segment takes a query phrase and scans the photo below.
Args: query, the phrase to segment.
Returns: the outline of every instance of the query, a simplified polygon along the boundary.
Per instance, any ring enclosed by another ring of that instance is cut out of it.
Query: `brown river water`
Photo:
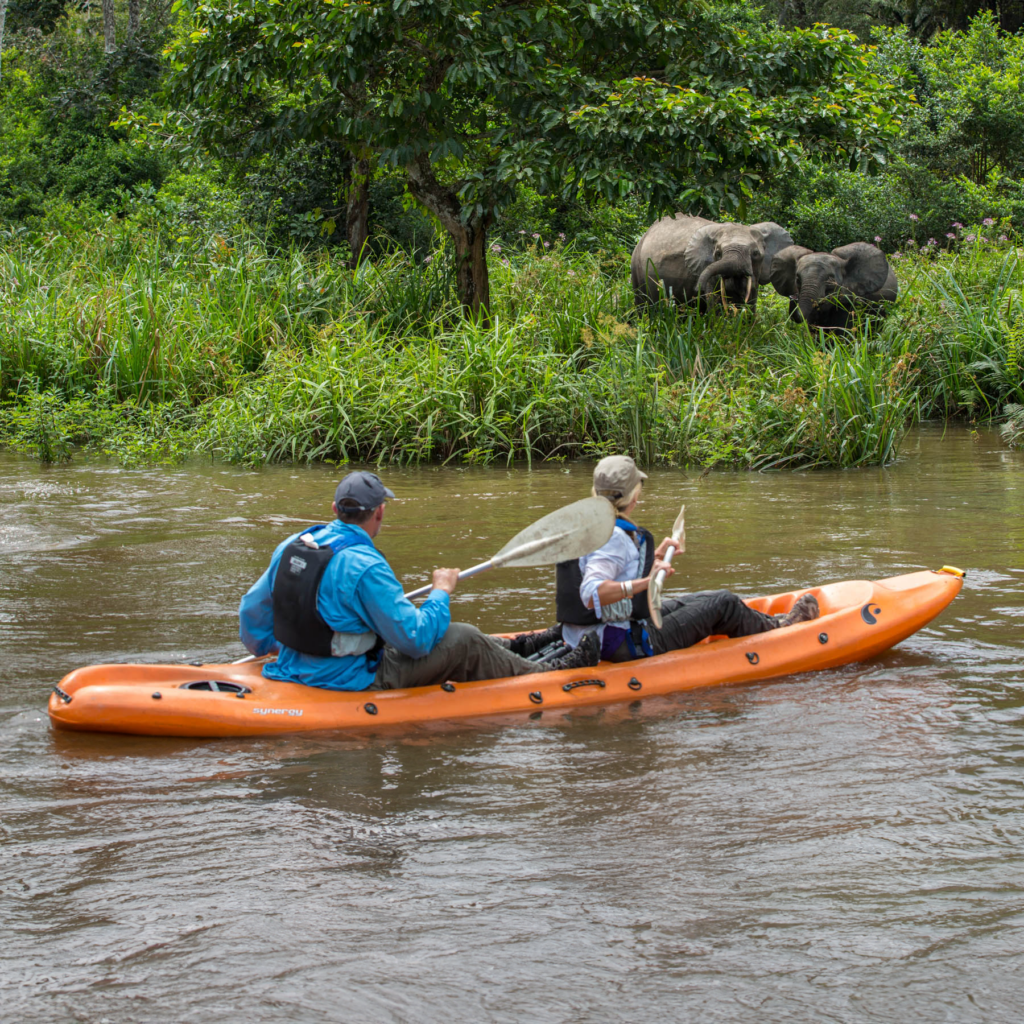
[[[447,725],[395,735],[308,735],[248,740],[196,741],[53,733],[44,711],[49,688],[73,667],[92,662],[238,658],[236,603],[283,535],[327,515],[337,470],[276,468],[255,472],[212,464],[132,471],[93,461],[52,468],[0,453],[0,1020],[15,1022],[636,1022],[1019,1022],[1024,995],[1024,454],[1005,451],[994,434],[928,429],[913,434],[891,468],[808,474],[653,471],[639,519],[662,535],[685,500],[689,543],[674,582],[686,589],[729,587],[747,595],[847,578],[876,578],[951,562],[969,570],[964,593],[928,628],[872,663],[766,683],[560,715]],[[432,566],[479,562],[540,514],[589,493],[588,464],[510,469],[427,468],[383,473],[401,500],[391,503],[379,545],[409,586],[425,581]],[[553,608],[552,570],[496,571],[466,583],[453,605],[456,616],[493,630],[548,624]]]

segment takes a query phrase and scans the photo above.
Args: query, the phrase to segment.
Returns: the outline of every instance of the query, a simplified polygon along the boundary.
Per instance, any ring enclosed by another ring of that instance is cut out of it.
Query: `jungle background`
[[[1024,5],[883,0],[773,0],[765,6],[719,0],[689,5],[489,5],[485,19],[470,5],[313,2],[243,4],[125,0],[0,0],[0,441],[48,460],[67,460],[83,445],[127,462],[180,459],[199,452],[255,465],[280,459],[401,461],[569,458],[627,449],[645,462],[762,467],[877,464],[895,457],[905,427],[926,417],[1001,424],[1008,445],[1024,441],[1024,314],[1019,232],[1024,222]],[[787,320],[785,302],[764,288],[756,316],[664,309],[638,316],[628,284],[629,251],[655,217],[675,208],[721,219],[778,220],[800,244],[825,251],[855,240],[876,241],[897,269],[902,298],[884,323],[865,323],[847,338],[829,340]]]

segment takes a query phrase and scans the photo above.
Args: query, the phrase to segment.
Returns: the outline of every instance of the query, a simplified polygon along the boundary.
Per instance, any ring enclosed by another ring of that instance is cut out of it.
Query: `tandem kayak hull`
[[[637,661],[494,680],[391,691],[340,692],[269,680],[261,675],[261,663],[192,666],[172,665],[100,665],[79,669],[66,676],[51,694],[48,709],[52,724],[59,729],[142,735],[211,738],[253,736],[323,730],[360,730],[612,703],[727,684],[749,683],[861,661],[885,651],[923,627],[949,605],[962,588],[962,574],[957,570],[923,571],[876,581],[846,581],[749,600],[750,606],[772,614],[787,611],[804,592],[816,595],[822,612],[817,620],[744,638],[715,638],[687,649]]]

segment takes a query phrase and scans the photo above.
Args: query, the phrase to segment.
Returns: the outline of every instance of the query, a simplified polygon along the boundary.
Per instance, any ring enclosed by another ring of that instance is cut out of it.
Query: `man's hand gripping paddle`
[[[496,567],[525,567],[549,565],[589,554],[604,545],[612,535],[615,523],[615,513],[612,504],[603,497],[590,497],[573,503],[545,516],[516,535],[497,553],[486,561],[460,572],[459,581]],[[432,589],[432,585],[425,585],[404,595],[410,599],[425,595]]]
[[[661,607],[662,603],[662,591],[666,574],[663,568],[657,574],[649,587],[648,600],[650,617],[653,624],[660,629],[662,625]],[[673,526],[671,537],[675,544],[668,546],[663,560],[666,564],[670,564],[676,551],[685,552],[685,505],[682,505]]]

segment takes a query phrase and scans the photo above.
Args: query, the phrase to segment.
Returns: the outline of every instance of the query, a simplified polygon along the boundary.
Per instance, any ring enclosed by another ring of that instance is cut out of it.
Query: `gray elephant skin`
[[[771,283],[777,292],[790,300],[790,318],[827,331],[849,330],[857,315],[883,316],[898,294],[898,282],[882,251],[870,243],[856,242],[824,253],[793,245],[775,254],[770,275]]]
[[[680,304],[697,301],[702,310],[717,303],[756,308],[758,286],[769,282],[774,254],[793,244],[792,236],[774,221],[749,225],[713,222],[700,217],[678,214],[673,217],[664,217],[649,228],[634,249],[631,262],[631,278],[637,305],[642,306],[670,297]]]

